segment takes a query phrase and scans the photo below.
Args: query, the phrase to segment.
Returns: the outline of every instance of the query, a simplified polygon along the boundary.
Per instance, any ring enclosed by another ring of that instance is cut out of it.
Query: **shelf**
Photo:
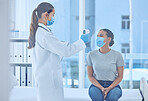
[[[14,62],[12,63],[8,63],[12,66],[21,66],[32,67],[32,63],[19,62]]]
[[[28,42],[28,39],[26,38],[11,38],[10,37],[9,42]]]

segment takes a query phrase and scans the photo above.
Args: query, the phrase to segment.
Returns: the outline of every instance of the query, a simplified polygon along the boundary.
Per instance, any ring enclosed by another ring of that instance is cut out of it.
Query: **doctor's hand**
[[[82,34],[80,38],[85,42],[83,43],[88,43],[89,41],[89,34]]]

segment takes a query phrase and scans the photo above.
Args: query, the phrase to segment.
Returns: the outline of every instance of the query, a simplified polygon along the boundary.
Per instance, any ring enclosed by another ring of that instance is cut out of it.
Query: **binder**
[[[20,85],[20,66],[15,66],[15,74],[17,81],[19,87]]]
[[[23,45],[23,56],[24,54],[23,58],[23,62],[27,62],[27,42],[24,42]]]
[[[23,43],[22,42],[18,42],[18,62],[23,62],[23,55],[24,57],[23,52]]]
[[[27,67],[27,86],[32,86],[32,67]]]
[[[32,62],[32,49],[27,49],[27,62],[30,63]]]
[[[21,86],[26,86],[26,67],[21,67]]]
[[[18,62],[18,43],[16,42],[13,43],[14,47],[14,60],[13,58],[14,62]]]
[[[9,69],[12,74],[15,75],[15,70],[14,66],[11,65],[9,68],[11,69]]]
[[[13,42],[10,42],[9,46],[10,44],[10,50],[9,48],[10,52],[9,56],[10,54],[10,56],[9,60],[10,58],[10,63],[14,62],[13,58],[14,56],[14,47]]]

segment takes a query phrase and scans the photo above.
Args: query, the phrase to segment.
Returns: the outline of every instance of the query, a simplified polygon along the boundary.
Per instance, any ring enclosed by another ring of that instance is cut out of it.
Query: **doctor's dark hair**
[[[114,43],[114,34],[112,33],[113,32],[108,29],[100,29],[106,32],[107,37],[110,37],[111,39],[110,44],[109,42],[109,46],[112,46]]]
[[[38,8],[35,8],[32,14],[31,19],[30,29],[30,33],[28,41],[29,44],[28,49],[30,49],[34,47],[35,45],[35,37],[38,26],[38,19],[41,18],[42,14],[43,13],[47,12],[49,15],[50,11],[51,13],[54,8],[50,3],[46,2],[43,2],[41,3],[36,7]]]

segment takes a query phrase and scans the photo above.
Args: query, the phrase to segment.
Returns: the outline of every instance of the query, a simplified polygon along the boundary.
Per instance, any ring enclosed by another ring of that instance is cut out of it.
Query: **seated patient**
[[[89,95],[92,100],[93,101],[105,101],[103,100],[110,101],[118,101],[118,100],[122,95],[122,91],[119,85],[123,77],[124,65],[124,61],[122,55],[118,52],[110,48],[114,43],[114,36],[112,32],[108,29],[101,29],[97,35],[96,43],[98,47],[100,47],[99,49],[89,52],[87,58],[87,65],[88,77],[91,83],[92,83],[90,87],[89,88]]]

